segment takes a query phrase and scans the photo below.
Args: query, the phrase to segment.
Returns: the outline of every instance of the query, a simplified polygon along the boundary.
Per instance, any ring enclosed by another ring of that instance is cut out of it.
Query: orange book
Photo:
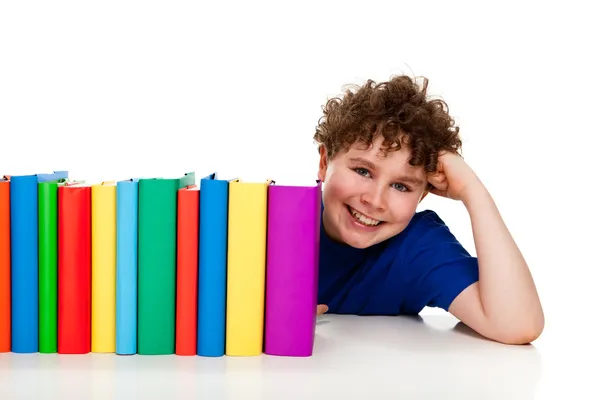
[[[0,178],[0,352],[11,352],[11,277],[10,273],[11,269],[10,234],[10,181],[8,177]]]
[[[176,298],[176,344],[175,354],[180,355],[196,355],[197,345],[197,302],[198,286],[199,210],[199,187],[195,185],[190,185],[178,190],[177,215],[177,275]]]

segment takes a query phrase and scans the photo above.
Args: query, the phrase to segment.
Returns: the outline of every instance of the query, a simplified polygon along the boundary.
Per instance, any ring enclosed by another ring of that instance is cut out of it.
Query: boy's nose
[[[363,192],[361,198],[361,202],[379,211],[383,210],[385,206],[385,201],[383,189],[378,187],[372,187]]]

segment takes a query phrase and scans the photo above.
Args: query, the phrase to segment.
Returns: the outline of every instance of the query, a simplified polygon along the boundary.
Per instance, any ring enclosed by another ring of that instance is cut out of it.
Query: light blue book
[[[131,179],[117,182],[117,213],[116,230],[117,242],[116,253],[117,257],[116,264],[116,354],[128,355],[136,354],[137,350],[137,258],[138,236],[138,179]]]

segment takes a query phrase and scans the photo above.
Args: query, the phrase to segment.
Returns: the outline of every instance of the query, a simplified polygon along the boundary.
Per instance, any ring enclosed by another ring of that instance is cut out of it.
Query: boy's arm
[[[510,344],[524,344],[533,341],[541,334],[544,324],[543,310],[528,266],[505,224],[489,192],[460,156],[451,154],[440,156],[440,173],[431,180],[435,187],[431,192],[462,201],[468,211],[471,221],[479,268],[479,281],[466,289],[453,301],[448,311],[479,333],[491,339]]]

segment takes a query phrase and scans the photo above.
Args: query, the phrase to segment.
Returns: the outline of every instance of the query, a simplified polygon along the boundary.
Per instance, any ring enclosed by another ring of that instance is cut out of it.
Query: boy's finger
[[[445,176],[443,175],[433,175],[428,177],[428,182],[435,186],[438,186],[445,181]]]
[[[321,315],[328,311],[328,307],[325,305],[318,305],[317,308],[317,315]]]

